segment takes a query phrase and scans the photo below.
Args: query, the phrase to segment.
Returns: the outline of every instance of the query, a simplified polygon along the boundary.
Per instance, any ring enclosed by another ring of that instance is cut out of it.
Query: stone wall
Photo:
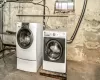
[[[67,58],[68,60],[81,61],[85,61],[100,62],[100,43],[100,10],[99,4],[100,6],[100,1],[98,0],[88,0],[88,2],[86,12],[84,18],[78,31],[78,33],[73,43],[67,45]],[[41,23],[43,22],[43,18],[41,17],[37,17],[23,16],[19,17],[15,15],[20,14],[24,14],[28,15],[41,14],[39,15],[43,14],[43,7],[39,5],[35,5],[31,3],[18,3],[10,2],[12,3],[7,2],[4,8],[4,31],[5,33],[7,29],[8,30],[16,32],[16,22],[20,21],[25,22],[37,22]],[[74,30],[79,17],[82,9],[83,3],[84,0],[75,0],[75,13],[71,13],[67,14],[68,13],[60,14],[59,12],[59,15],[68,15],[68,17],[56,17],[58,18],[53,17],[49,17],[47,24],[47,29],[64,29],[67,33],[67,39],[71,39],[70,38]],[[46,14],[55,14],[54,13],[54,8],[55,0],[46,0],[46,4],[50,9],[50,13],[49,12],[47,8],[46,9]],[[7,37],[3,37],[5,38],[4,41],[6,43],[10,42],[6,40],[7,38]],[[15,44],[15,37],[14,35],[14,40],[11,42]],[[37,2],[40,0],[33,0]],[[46,19],[47,21],[47,18]]]

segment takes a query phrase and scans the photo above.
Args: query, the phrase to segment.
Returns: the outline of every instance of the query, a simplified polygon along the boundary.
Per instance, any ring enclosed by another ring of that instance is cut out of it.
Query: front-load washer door
[[[56,62],[64,63],[65,57],[64,59],[65,55],[65,50],[64,52],[65,48],[64,46],[65,46],[64,42],[65,44],[64,40],[65,41],[64,39],[51,39],[47,41],[44,46],[45,46],[45,49],[44,54],[45,52],[44,56],[44,60],[55,62]],[[46,39],[46,38],[45,37],[45,39]],[[63,41],[63,42],[62,43],[62,41]]]
[[[26,28],[21,28],[18,33],[17,36],[17,40],[18,44],[21,48],[25,49],[29,48],[32,44],[33,40],[32,31],[31,33],[30,29]]]

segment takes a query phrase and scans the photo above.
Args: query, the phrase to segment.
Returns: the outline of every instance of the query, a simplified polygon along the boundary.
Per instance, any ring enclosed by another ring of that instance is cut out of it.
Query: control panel
[[[44,31],[44,37],[66,37],[66,32],[54,31]]]

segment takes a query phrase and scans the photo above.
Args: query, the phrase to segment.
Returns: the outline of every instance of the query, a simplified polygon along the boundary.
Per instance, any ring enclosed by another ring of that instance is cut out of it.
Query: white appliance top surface
[[[28,23],[31,24],[29,23],[37,24],[41,24],[43,23],[35,22],[16,22],[19,23]]]

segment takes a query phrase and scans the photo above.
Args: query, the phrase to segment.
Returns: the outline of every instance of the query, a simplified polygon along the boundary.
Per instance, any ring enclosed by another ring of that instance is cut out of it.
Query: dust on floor
[[[0,59],[0,80],[58,80],[60,79],[56,79],[43,76],[39,75],[39,73],[32,73],[21,71],[16,69],[16,58],[15,53],[14,55],[5,57],[5,63],[4,63],[3,59]],[[5,64],[6,63],[6,66]]]
[[[39,75],[39,73],[32,73],[21,71],[16,69],[16,60],[15,53],[14,55],[6,57],[5,56],[6,65],[4,64],[3,59],[0,59],[0,80],[58,80],[60,79],[56,79],[43,76]],[[80,62],[68,61],[67,64],[67,80],[100,80],[100,64],[98,63],[94,63]]]

